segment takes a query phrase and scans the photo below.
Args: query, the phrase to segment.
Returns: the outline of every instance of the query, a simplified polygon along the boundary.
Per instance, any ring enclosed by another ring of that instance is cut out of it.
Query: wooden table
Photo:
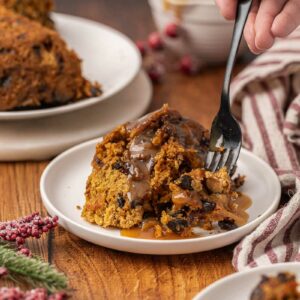
[[[31,247],[34,252],[50,260],[69,277],[70,287],[74,289],[74,299],[190,299],[203,288],[222,277],[234,272],[231,262],[233,246],[198,254],[174,256],[154,256],[123,253],[97,246],[80,239],[61,228],[57,228],[51,237],[32,242]],[[155,86],[153,100],[150,110],[156,109],[166,102],[183,114],[197,120],[208,128],[218,107],[219,95],[224,70],[223,66],[207,69],[197,77],[189,77],[176,73],[168,75],[163,84]],[[144,39],[148,33],[154,30],[154,26],[146,0],[57,0],[56,11],[77,15],[105,23],[123,32],[133,39]],[[0,192],[1,196],[0,219],[6,220],[29,214],[34,211],[46,212],[42,204],[39,189],[39,179],[48,162],[36,162],[0,163]]]

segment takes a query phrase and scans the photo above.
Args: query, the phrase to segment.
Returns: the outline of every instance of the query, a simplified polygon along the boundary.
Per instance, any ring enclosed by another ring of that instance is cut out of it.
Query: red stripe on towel
[[[289,261],[291,259],[294,249],[293,244],[291,241],[291,234],[293,230],[295,225],[299,222],[299,219],[297,219],[293,221],[291,225],[290,224],[284,235],[283,240],[285,246],[286,244],[286,254],[285,261]],[[291,221],[300,211],[300,207],[291,218]]]
[[[265,252],[269,259],[271,263],[276,263],[278,262],[278,258],[272,247],[272,241],[274,240],[272,240],[268,242],[265,248]]]
[[[294,102],[290,105],[290,108],[300,113],[300,105],[298,103]]]
[[[297,124],[287,121],[285,121],[284,124],[284,128],[286,129],[293,130],[297,129],[298,125],[297,127]]]
[[[235,251],[235,256],[233,258],[233,265],[236,270],[238,269],[238,261],[239,255],[243,248],[242,247],[242,243],[240,243],[237,247]]]
[[[282,216],[283,212],[282,208],[281,210],[280,210],[276,213],[274,218],[272,218],[266,227],[262,234],[253,241],[251,246],[252,248],[249,254],[248,255],[247,263],[250,264],[254,259],[254,253],[256,248],[260,243],[268,238],[275,230]]]
[[[262,82],[262,85],[266,93],[268,93],[273,109],[274,108],[276,119],[276,123],[278,127],[279,132],[282,132],[283,126],[283,119],[282,110],[279,106],[278,102],[273,92],[272,93],[272,89],[266,82]],[[295,169],[299,167],[297,158],[293,148],[292,147],[288,141],[285,135],[282,135],[284,142],[285,148],[286,150],[293,169]]]
[[[279,60],[272,60],[270,61],[254,62],[251,64],[251,67],[254,66],[256,67],[265,66],[275,65],[280,63],[283,61]]]
[[[274,168],[278,168],[278,165],[273,150],[268,133],[267,132],[264,122],[260,113],[258,109],[257,100],[255,96],[256,95],[251,94],[247,88],[246,91],[251,100],[251,106],[258,125],[261,136],[264,143],[265,149],[267,156],[268,160],[273,167]]]
[[[270,49],[269,52],[270,53],[288,54],[300,54],[300,49],[288,49],[282,48],[284,49],[279,48],[281,49]]]

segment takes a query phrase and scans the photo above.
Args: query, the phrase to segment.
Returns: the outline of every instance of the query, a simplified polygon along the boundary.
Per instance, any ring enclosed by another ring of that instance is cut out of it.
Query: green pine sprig
[[[57,271],[54,266],[42,261],[40,258],[34,257],[28,257],[18,253],[7,244],[3,243],[0,243],[0,266],[4,267],[8,270],[10,279],[11,279],[17,282],[22,282],[27,283],[35,287],[42,287],[46,289],[51,293],[67,288],[67,279],[65,275]]]

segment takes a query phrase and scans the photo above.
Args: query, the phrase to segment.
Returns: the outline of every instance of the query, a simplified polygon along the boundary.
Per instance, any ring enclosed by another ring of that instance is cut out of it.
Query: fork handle
[[[231,77],[237,54],[242,36],[245,25],[253,0],[238,0],[237,7],[236,18],[234,27],[229,56],[227,62],[224,80],[223,85],[221,101],[221,105],[224,108],[230,109],[229,97]]]

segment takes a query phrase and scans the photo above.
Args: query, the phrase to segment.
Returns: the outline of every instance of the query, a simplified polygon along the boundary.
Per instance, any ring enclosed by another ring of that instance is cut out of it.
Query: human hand
[[[285,37],[300,25],[300,0],[254,0],[252,6],[248,19],[245,26],[244,35],[247,43],[251,51],[257,54],[262,52],[272,46],[276,37]],[[237,0],[215,0],[220,9],[221,13],[226,19],[231,20],[235,19]]]

